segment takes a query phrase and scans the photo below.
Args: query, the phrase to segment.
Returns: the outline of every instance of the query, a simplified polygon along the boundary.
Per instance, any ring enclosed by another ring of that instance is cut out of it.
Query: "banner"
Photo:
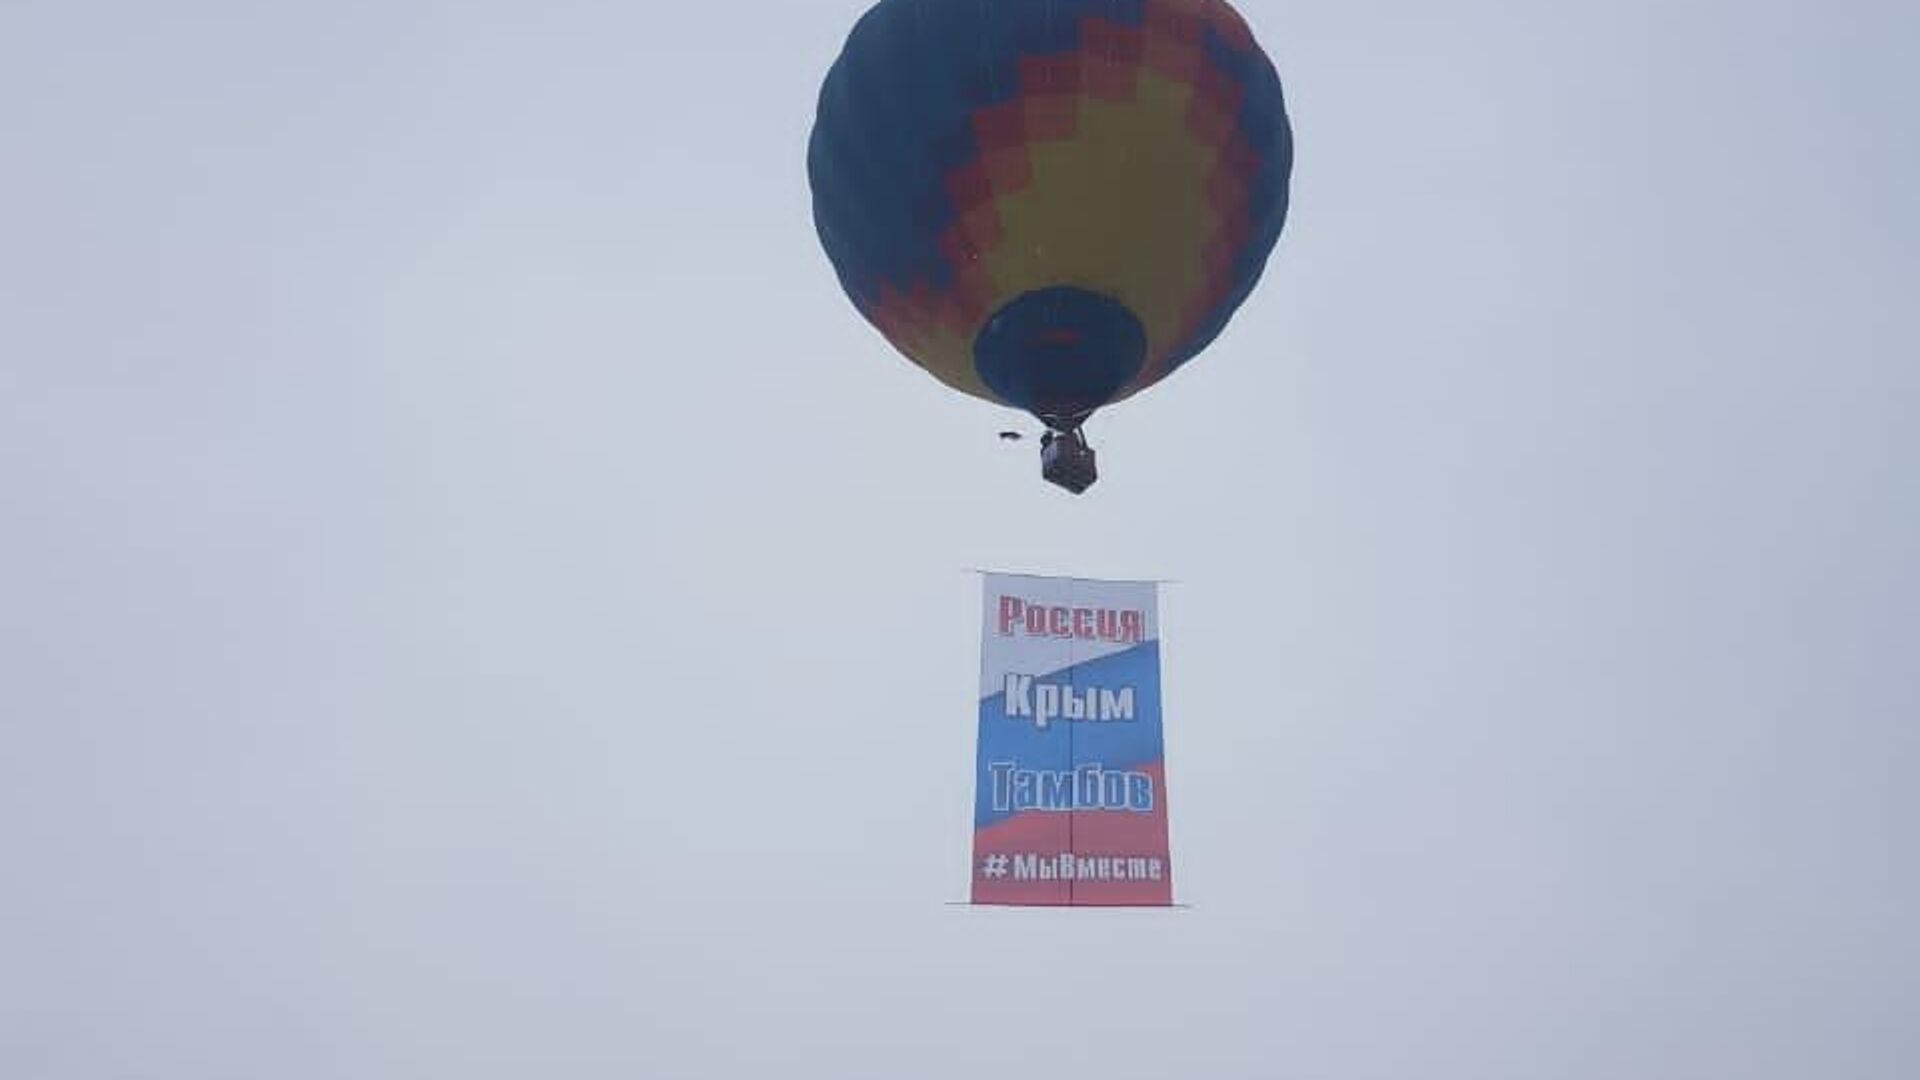
[[[985,576],[972,900],[975,904],[1058,906],[1168,906],[1172,900],[1162,728],[1156,585],[989,574]]]

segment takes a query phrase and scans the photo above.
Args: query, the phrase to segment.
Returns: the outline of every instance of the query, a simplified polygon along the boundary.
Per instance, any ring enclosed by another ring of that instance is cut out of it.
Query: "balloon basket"
[[[1081,429],[1076,428],[1069,431],[1050,431],[1043,437],[1041,449],[1042,473],[1044,479],[1076,495],[1083,493],[1097,481],[1096,453],[1088,444]]]

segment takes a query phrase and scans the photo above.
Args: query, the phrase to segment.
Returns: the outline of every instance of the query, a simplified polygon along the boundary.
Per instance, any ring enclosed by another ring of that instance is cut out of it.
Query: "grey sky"
[[[949,393],[892,353],[843,300],[813,237],[802,161],[815,89],[862,3],[148,3],[0,1],[0,1075],[19,1080],[619,1077],[1296,1077],[1305,1080],[1904,1080],[1920,1073],[1916,764],[1920,762],[1920,333],[1915,332],[1920,8],[1899,2],[1242,3],[1287,80],[1299,141],[1295,216],[1264,287],[1201,363],[1091,425],[1106,476],[1079,502],[1040,484],[1031,449],[993,440],[1010,415]],[[1181,579],[1165,600],[1170,789],[1180,913],[981,913],[942,905],[966,893],[979,567]]]

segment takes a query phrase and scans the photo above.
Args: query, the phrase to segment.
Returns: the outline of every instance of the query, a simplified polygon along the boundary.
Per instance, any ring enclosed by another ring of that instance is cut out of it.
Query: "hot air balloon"
[[[1043,475],[1078,494],[1095,480],[1094,458],[1081,428],[1091,414],[1159,382],[1208,347],[1256,285],[1285,223],[1293,148],[1279,77],[1240,15],[1224,0],[882,0],[858,22],[823,85],[808,154],[816,227],[827,254],[853,304],[902,354],[955,390],[1031,413],[1044,424]]]

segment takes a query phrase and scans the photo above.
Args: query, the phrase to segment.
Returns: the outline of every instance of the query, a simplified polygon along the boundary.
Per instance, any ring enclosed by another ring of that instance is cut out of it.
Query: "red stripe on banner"
[[[1027,812],[975,832],[972,903],[984,905],[1029,906],[1170,906],[1172,902],[1172,871],[1168,835],[1164,766],[1158,763],[1137,769],[1151,776],[1157,797],[1152,812],[1084,811],[1069,813]],[[1064,873],[1066,860],[1072,860],[1073,869]]]

